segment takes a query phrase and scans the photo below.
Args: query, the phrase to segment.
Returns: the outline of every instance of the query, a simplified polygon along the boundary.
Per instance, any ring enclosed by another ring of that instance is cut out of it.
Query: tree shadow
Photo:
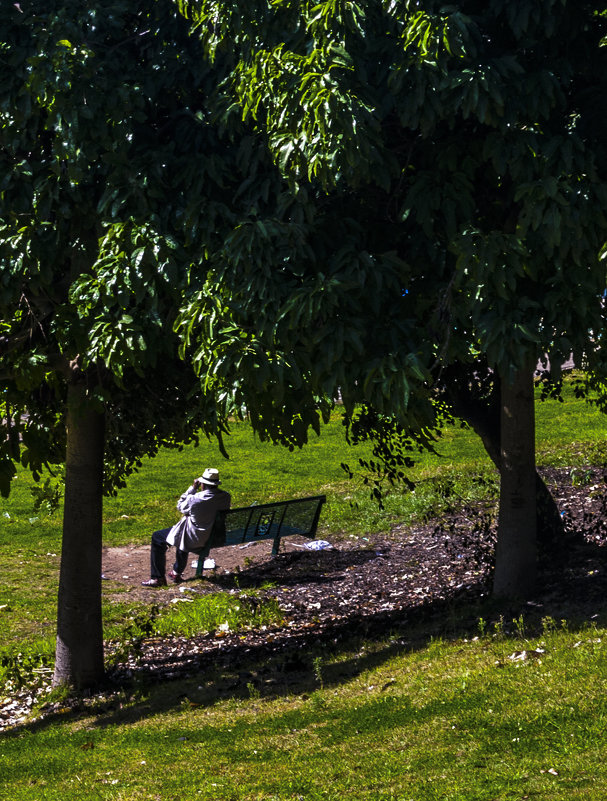
[[[487,570],[475,584],[449,589],[434,581],[434,596],[421,600],[409,595],[408,602],[389,610],[349,607],[347,614],[316,620],[304,610],[293,625],[218,638],[213,634],[190,639],[172,637],[163,653],[146,653],[144,644],[139,661],[112,668],[105,693],[90,699],[74,700],[39,720],[17,726],[4,735],[42,729],[59,719],[67,720],[79,715],[98,716],[92,725],[101,727],[144,719],[150,715],[179,708],[184,704],[203,708],[221,699],[271,698],[292,695],[309,696],[321,687],[336,687],[398,655],[423,649],[436,637],[448,641],[479,635],[479,619],[488,633],[498,624],[501,636],[519,636],[521,614],[527,636],[532,637],[552,621],[552,625],[565,621],[570,631],[607,623],[607,536],[604,503],[589,513],[583,503],[570,528],[572,537],[555,550],[542,554],[540,579],[535,596],[523,603],[499,603],[491,599]],[[205,583],[217,591],[245,590],[270,585],[300,589],[300,597],[323,597],[332,593],[331,583],[337,583],[354,568],[380,573],[385,559],[385,580],[396,575],[406,562],[394,563],[396,543],[359,549],[286,552],[267,562],[246,564],[238,573],[212,574]],[[406,555],[423,562],[437,545],[424,541],[424,547]]]
[[[215,586],[223,590],[257,588],[264,585],[278,583],[282,586],[292,586],[304,584],[322,584],[337,580],[336,572],[348,570],[364,565],[378,558],[378,550],[373,548],[347,550],[331,549],[316,551],[305,550],[280,553],[268,561],[228,573],[210,572],[205,578],[211,586]],[[327,569],[334,570],[333,575],[327,575]]]
[[[113,670],[106,697],[92,706],[87,701],[68,712],[51,713],[40,720],[11,729],[6,735],[39,731],[57,721],[84,715],[98,717],[88,725],[101,728],[117,724],[134,723],[156,714],[187,707],[204,708],[221,700],[260,700],[297,695],[306,699],[321,688],[337,687],[381,665],[395,656],[424,649],[437,637],[447,642],[479,635],[479,619],[483,619],[488,633],[499,625],[500,636],[520,639],[520,619],[524,618],[525,636],[531,638],[542,632],[547,620],[566,621],[569,630],[585,629],[590,624],[607,627],[607,547],[591,544],[576,546],[564,562],[562,554],[544,566],[537,595],[523,603],[499,603],[488,597],[488,586],[483,582],[453,592],[445,597],[394,610],[349,614],[346,619],[305,624],[294,630],[285,627],[215,640],[211,634],[206,639],[210,647],[196,654],[185,639],[164,656]],[[249,578],[256,581],[266,573],[258,569]],[[308,560],[303,558],[300,566],[308,576]]]

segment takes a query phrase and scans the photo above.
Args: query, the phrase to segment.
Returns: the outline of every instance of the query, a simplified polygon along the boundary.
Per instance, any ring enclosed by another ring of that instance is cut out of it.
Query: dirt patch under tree
[[[379,636],[386,632],[407,632],[412,626],[442,629],[455,608],[470,608],[489,593],[495,529],[491,509],[464,508],[421,526],[394,528],[388,535],[371,539],[361,547],[360,540],[335,541],[333,549],[315,552],[299,547],[304,541],[283,540],[280,556],[272,558],[269,541],[244,548],[236,546],[213,551],[217,569],[207,572],[201,581],[189,565],[185,583],[152,590],[139,585],[149,572],[149,548],[139,546],[105,549],[103,570],[113,597],[163,605],[188,588],[188,592],[244,591],[270,583],[266,593],[277,598],[286,618],[283,626],[264,632],[205,634],[189,639],[176,637],[145,641],[137,655],[116,668],[115,677],[119,680],[135,674],[157,679],[185,675],[200,669],[206,660],[234,660],[246,653],[267,649],[268,654],[293,646],[300,648],[325,642],[335,643],[354,633]],[[603,470],[588,471],[583,482],[573,486],[569,470],[547,469],[542,472],[563,514],[570,537],[557,549],[542,556],[538,592],[522,606],[526,616],[604,621],[607,593],[607,491]],[[512,614],[520,614],[520,607],[512,607]],[[472,631],[478,619],[468,621]]]

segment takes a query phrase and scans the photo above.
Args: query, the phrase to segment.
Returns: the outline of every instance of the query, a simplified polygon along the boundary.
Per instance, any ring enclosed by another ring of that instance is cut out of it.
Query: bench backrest
[[[315,536],[322,505],[326,500],[325,495],[233,508],[225,512],[218,513],[209,543],[210,547],[239,544],[266,539],[272,539],[278,542],[282,537],[297,534],[310,538]]]

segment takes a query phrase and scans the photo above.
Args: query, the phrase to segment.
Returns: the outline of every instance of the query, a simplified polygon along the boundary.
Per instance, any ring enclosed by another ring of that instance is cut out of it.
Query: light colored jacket
[[[184,515],[179,522],[173,526],[167,537],[167,543],[185,551],[192,551],[203,547],[211,534],[217,511],[230,509],[231,497],[229,493],[218,488],[204,485],[202,490],[196,491],[193,485],[182,494],[177,503],[177,509]]]

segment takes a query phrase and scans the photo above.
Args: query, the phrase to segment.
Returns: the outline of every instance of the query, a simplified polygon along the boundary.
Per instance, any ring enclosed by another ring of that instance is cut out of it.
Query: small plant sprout
[[[315,677],[319,684],[322,690],[324,688],[324,684],[322,672],[323,668],[323,661],[321,656],[316,656],[313,660],[313,665],[314,673]]]
[[[543,617],[541,622],[542,624],[544,634],[549,634],[553,632],[557,629],[557,625],[555,620],[549,616]]]
[[[572,486],[586,486],[592,482],[592,472],[590,468],[581,466],[579,467],[575,467],[571,469],[570,474]]]
[[[504,635],[504,622],[503,617],[504,616],[500,615],[499,619],[493,623],[494,631],[494,635],[497,639],[501,639]]]
[[[33,508],[34,512],[44,514],[48,516],[52,515],[60,508],[64,489],[64,478],[60,477],[56,482],[47,477],[42,485],[34,485],[30,490],[33,500]]]
[[[249,694],[249,698],[252,700],[258,700],[261,695],[259,688],[255,686],[254,682],[248,682],[246,686]]]

